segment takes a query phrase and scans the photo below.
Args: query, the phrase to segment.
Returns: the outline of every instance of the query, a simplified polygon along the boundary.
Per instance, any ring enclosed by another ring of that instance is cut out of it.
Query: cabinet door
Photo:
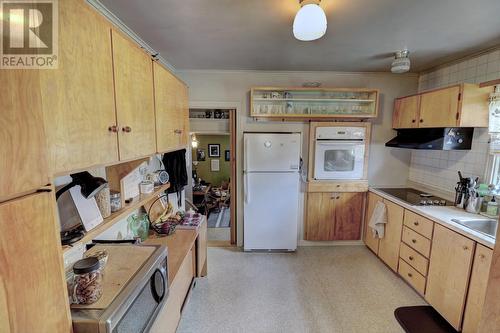
[[[334,236],[333,240],[359,240],[361,237],[361,229],[363,208],[365,193],[339,193],[335,200],[335,214],[334,218],[335,222],[334,231]]]
[[[460,88],[459,86],[454,86],[452,87],[421,94],[419,128],[428,127],[454,127],[458,125],[458,112]]]
[[[1,107],[0,116],[0,153],[1,157],[0,162],[0,202],[7,198],[39,188],[50,183],[47,162],[46,138],[43,126],[43,118],[38,70],[0,70],[2,86],[0,90],[0,103]]]
[[[153,63],[154,73],[155,102],[156,118],[157,144],[157,151],[162,152],[174,150],[186,145],[188,133],[188,114],[187,87],[181,82],[171,73],[160,64]]]
[[[464,319],[462,332],[467,333],[474,333],[478,331],[479,324],[486,295],[486,291],[492,259],[493,251],[485,246],[478,244],[476,248],[468,293],[466,306],[464,315]]]
[[[52,193],[44,193],[35,194],[0,204],[0,255],[2,262],[0,266],[0,332],[71,332],[71,323],[62,258],[62,253],[54,211],[55,200]]]
[[[337,195],[336,193],[307,193],[307,212],[305,236],[305,240],[318,241],[325,241],[334,239],[335,229],[335,202]]]
[[[180,136],[180,142],[181,146],[187,146],[189,142],[189,133],[190,129],[189,124],[189,105],[188,88],[183,82],[179,81],[179,88],[181,92],[180,96],[181,100],[181,111],[182,109],[180,123],[181,123],[179,127],[181,131]]]
[[[387,223],[385,227],[384,237],[379,242],[379,249],[378,254],[381,260],[382,260],[391,268],[395,271],[398,269],[399,253],[403,223],[404,209],[400,206],[388,200],[383,200],[387,207]]]
[[[473,256],[475,242],[452,231],[436,223],[434,231],[425,299],[456,329],[460,331],[462,319]]]
[[[59,46],[58,69],[40,71],[42,86],[42,101],[49,155],[49,165],[54,173],[59,173],[117,161],[118,159],[117,135],[108,129],[116,124],[114,99],[110,28],[108,24],[84,2],[76,0],[59,1]]]
[[[376,254],[378,254],[379,246],[379,239],[373,237],[372,230],[368,225],[374,209],[378,201],[379,202],[383,202],[383,198],[373,193],[369,192],[368,194],[366,210],[365,216],[365,220],[364,225],[365,223],[364,236],[364,241],[368,248],[369,248]]]
[[[419,111],[420,99],[420,95],[419,95],[396,99],[395,102],[393,116],[393,128],[397,129],[402,128],[417,128],[418,126]]]
[[[364,193],[308,193],[307,202],[307,219],[305,239],[317,241],[350,240],[360,240],[362,216],[362,210],[364,199]]]
[[[113,56],[115,87],[117,122],[119,126],[119,150],[120,160],[128,160],[153,154],[156,152],[155,116],[154,107],[152,63],[150,57],[136,45],[114,30],[112,34]]]

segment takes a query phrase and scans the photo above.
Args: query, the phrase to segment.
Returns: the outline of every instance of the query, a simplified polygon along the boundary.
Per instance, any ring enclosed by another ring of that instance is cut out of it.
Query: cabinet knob
[[[420,123],[423,123],[425,121],[422,119],[420,119]]]
[[[122,131],[126,133],[130,133],[132,130],[133,129],[129,126],[126,126],[122,128]]]
[[[463,250],[467,250],[470,248],[468,246],[464,245],[463,248]]]
[[[416,243],[418,241],[415,239],[410,240],[413,242],[411,243]]]
[[[412,261],[414,260],[414,257],[413,256],[409,256],[409,260]]]
[[[417,222],[416,220],[414,223],[415,226],[418,226],[419,224],[418,220]]]
[[[182,132],[182,130],[178,129],[174,130],[174,133],[177,134],[181,134]]]
[[[108,127],[108,131],[115,133],[119,132],[118,131],[117,126],[115,125],[110,126]]]
[[[412,123],[415,123],[417,121],[414,119],[413,118]]]
[[[411,277],[409,278],[413,277],[413,274],[411,273],[406,274],[409,276],[407,277]]]
[[[484,254],[480,254],[479,257],[481,259],[485,259],[485,255]]]
[[[341,196],[337,196],[336,199],[339,199],[340,197]]]

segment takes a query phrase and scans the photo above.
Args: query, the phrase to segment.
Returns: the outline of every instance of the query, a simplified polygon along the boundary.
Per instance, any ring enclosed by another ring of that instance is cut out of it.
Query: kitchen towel
[[[384,237],[385,225],[387,222],[387,207],[383,202],[379,201],[376,205],[369,222],[369,226],[372,230],[373,237],[376,238],[380,238],[380,239]]]

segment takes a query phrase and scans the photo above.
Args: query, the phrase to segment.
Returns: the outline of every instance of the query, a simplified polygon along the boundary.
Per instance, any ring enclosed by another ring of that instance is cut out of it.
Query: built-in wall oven
[[[364,173],[364,164],[366,145],[366,127],[317,127],[315,138],[315,150],[314,179],[319,180],[356,180],[363,179]]]

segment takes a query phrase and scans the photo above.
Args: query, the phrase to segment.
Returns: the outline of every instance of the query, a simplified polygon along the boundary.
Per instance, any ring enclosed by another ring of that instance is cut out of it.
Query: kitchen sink
[[[497,220],[489,219],[452,219],[452,221],[458,223],[467,227],[471,229],[479,232],[494,238],[496,237],[498,222]]]

